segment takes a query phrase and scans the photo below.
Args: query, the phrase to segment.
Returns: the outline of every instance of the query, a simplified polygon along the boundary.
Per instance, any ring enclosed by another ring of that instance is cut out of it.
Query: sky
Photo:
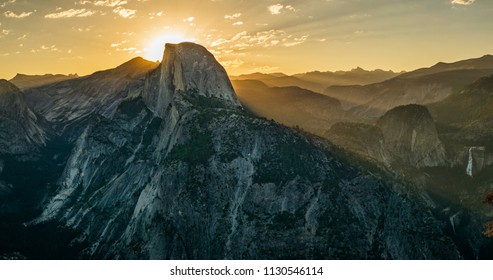
[[[358,67],[399,71],[431,66],[439,61],[450,62],[493,53],[493,0],[487,0],[250,0],[24,0],[0,0],[0,78],[11,79],[16,73],[31,74],[57,73],[86,75],[99,70],[112,68],[138,56],[151,60],[161,60],[165,42],[192,41],[203,45],[211,51],[231,75],[255,72],[283,72],[289,74],[318,70],[323,71],[348,70]]]

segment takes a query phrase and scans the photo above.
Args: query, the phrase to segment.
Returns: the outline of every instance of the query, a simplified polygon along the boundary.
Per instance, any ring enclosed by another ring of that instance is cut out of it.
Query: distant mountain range
[[[362,118],[371,119],[375,119],[382,115],[388,110],[400,105],[412,104],[414,103],[424,105],[440,101],[451,95],[460,91],[464,87],[482,77],[493,74],[493,56],[486,55],[480,58],[465,60],[453,63],[439,63],[429,68],[423,68],[403,74],[382,82],[361,86],[331,86],[324,91],[324,94],[341,100],[345,108],[349,110],[354,114]]]
[[[259,80],[271,87],[285,87],[294,86],[307,89],[316,92],[323,92],[327,87],[337,85],[364,85],[383,81],[401,74],[390,71],[376,70],[368,71],[358,67],[350,71],[337,71],[333,72],[329,71],[324,72],[316,71],[291,75],[287,75],[282,73],[268,73],[270,74],[258,73],[246,74],[230,77],[232,81],[241,80]]]
[[[77,74],[64,75],[60,74],[56,74],[34,75],[18,74],[9,81],[19,88],[23,90],[27,89],[41,86],[67,80],[78,78]]]

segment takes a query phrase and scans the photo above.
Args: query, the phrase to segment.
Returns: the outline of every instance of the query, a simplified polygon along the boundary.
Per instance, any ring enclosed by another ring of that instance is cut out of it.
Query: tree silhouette
[[[485,229],[483,233],[485,236],[489,237],[493,237],[493,221],[490,221],[484,224]],[[482,202],[486,203],[490,205],[493,205],[493,191],[491,191]]]

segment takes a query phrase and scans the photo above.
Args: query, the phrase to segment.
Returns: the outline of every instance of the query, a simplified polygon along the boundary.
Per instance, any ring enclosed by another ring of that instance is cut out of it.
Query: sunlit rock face
[[[62,132],[64,127],[71,124],[84,121],[93,114],[99,114],[110,118],[114,113],[119,103],[125,98],[139,93],[139,91],[143,84],[146,73],[156,68],[158,64],[154,62],[147,61],[139,57],[131,60],[113,69],[103,71],[99,71],[91,75],[29,89],[25,91],[27,103],[32,110],[45,118],[53,125],[59,127],[55,132],[59,133]]]
[[[183,43],[179,44],[166,44],[162,62],[160,69],[159,84],[159,88],[156,90],[147,91],[144,96],[146,102],[151,109],[161,115],[166,110],[173,100],[175,94],[191,92],[201,96],[217,98],[226,101],[231,104],[239,106],[235,93],[225,70],[217,61],[211,53],[206,50],[203,46],[192,43]]]
[[[31,152],[44,145],[46,140],[46,133],[38,126],[38,117],[27,107],[24,95],[15,85],[5,80],[0,80],[0,154],[21,154]]]
[[[418,167],[443,166],[447,164],[445,149],[438,136],[434,121],[426,107],[419,105],[406,105],[397,107],[389,111],[378,120],[377,125],[382,131],[384,138],[386,148],[392,155],[395,161],[399,161],[403,163]]]
[[[204,48],[194,44],[167,45],[162,65],[146,74],[140,88],[135,88],[136,94],[123,99],[110,116],[92,114],[83,132],[78,138],[64,169],[57,182],[58,189],[45,205],[43,212],[34,223],[57,221],[80,233],[74,241],[87,245],[80,255],[84,258],[141,259],[380,259],[462,258],[453,241],[443,233],[439,223],[421,200],[418,190],[393,182],[388,175],[376,171],[370,174],[357,162],[350,162],[335,154],[333,148],[326,143],[277,124],[254,116],[239,107],[225,71]]]

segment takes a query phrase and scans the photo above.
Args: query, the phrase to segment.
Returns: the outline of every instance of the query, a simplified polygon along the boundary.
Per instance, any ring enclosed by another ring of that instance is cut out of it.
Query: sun
[[[144,58],[153,61],[160,61],[162,58],[165,44],[168,43],[194,42],[195,42],[196,38],[189,38],[181,34],[177,33],[170,33],[172,34],[167,34],[156,37],[152,39],[144,50],[143,54]]]

